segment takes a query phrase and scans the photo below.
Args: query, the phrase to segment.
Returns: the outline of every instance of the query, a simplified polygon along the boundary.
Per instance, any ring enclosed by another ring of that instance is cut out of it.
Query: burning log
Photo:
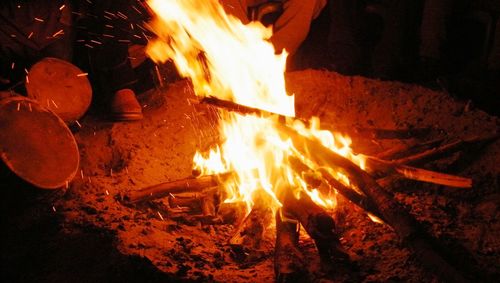
[[[354,204],[362,209],[368,213],[382,220],[382,216],[375,205],[372,200],[365,195],[359,193],[338,181],[327,170],[323,168],[319,168],[317,171],[321,174],[324,180],[330,189],[333,188],[339,193]],[[297,158],[291,157],[290,156],[289,161],[296,172],[306,172],[313,170],[310,168]],[[315,181],[306,180],[307,183],[313,187],[319,187],[319,184]],[[321,192],[326,195],[329,192]]]
[[[284,116],[279,114],[260,109],[242,105],[235,103],[231,101],[224,100],[211,96],[207,97],[203,97],[198,103],[211,105],[220,108],[222,108],[228,111],[231,111],[243,114],[259,114],[265,116],[275,115]]]
[[[236,202],[226,203],[224,202],[219,205],[219,207],[217,211],[217,215],[222,219],[223,223],[233,224],[236,223],[241,223],[245,216],[246,207],[246,203],[242,202]]]
[[[269,201],[266,193],[259,193],[257,197],[253,198],[255,203],[250,212],[238,226],[234,234],[229,240],[229,244],[252,250],[256,250],[260,248],[261,241],[263,240],[264,232],[271,222],[272,210],[268,205]]]
[[[431,130],[428,128],[402,129],[381,129],[373,128],[351,127],[329,127],[337,131],[374,139],[408,139],[414,137],[419,137],[428,134]],[[243,105],[230,101],[224,100],[211,96],[205,97],[198,101],[190,100],[195,103],[207,104],[230,111],[237,112],[243,114],[257,114],[265,116],[277,115],[282,121],[286,116],[268,111]],[[307,124],[308,122],[304,120],[295,118]]]
[[[286,282],[302,282],[306,280],[307,271],[305,267],[303,254],[301,252],[298,247],[300,225],[299,225],[298,221],[291,219],[285,216],[281,208],[276,214],[276,239],[274,257],[275,282],[281,283]]]
[[[295,148],[304,154],[308,153],[312,161],[319,165],[334,168],[342,172],[360,189],[373,201],[383,218],[395,231],[403,243],[406,244],[426,268],[441,278],[446,282],[466,282],[465,278],[440,255],[433,248],[429,242],[428,236],[419,226],[416,220],[408,213],[392,198],[388,192],[381,188],[371,176],[349,160],[333,152],[324,146],[319,142],[302,136],[294,130],[288,127],[278,125],[278,127],[283,134],[292,139]],[[304,205],[296,205],[293,207],[299,211],[304,210]],[[299,214],[297,218],[302,222]],[[292,200],[293,204],[293,198],[287,198]]]
[[[217,186],[221,180],[225,179],[232,175],[232,173],[224,173],[216,175],[207,175],[196,178],[191,177],[189,178],[164,183],[129,192],[122,198],[130,203],[137,203],[160,198],[174,194],[185,192],[202,192],[211,187]]]
[[[469,178],[464,178],[447,174],[440,173],[401,165],[407,163],[390,162],[371,157],[367,157],[366,161],[369,168],[375,168],[385,174],[398,174],[410,179],[443,185],[462,188],[470,188],[472,185],[472,180]],[[408,138],[415,135],[420,136],[428,133],[431,129],[423,128],[402,130],[380,129],[354,128],[354,133],[367,135],[371,137],[386,138]],[[264,110],[241,105],[230,101],[223,100],[213,97],[204,97],[201,102],[225,109],[229,111],[233,111],[245,114],[260,114],[265,116],[278,115]],[[282,115],[279,115],[281,123],[286,118]],[[349,132],[348,128],[343,130]]]
[[[342,247],[336,232],[335,223],[332,217],[322,208],[314,203],[309,196],[302,192],[298,199],[289,191],[283,194],[283,202],[284,212],[300,222],[308,234],[315,242],[321,261],[324,266],[328,266],[333,262],[340,261],[342,262],[349,261],[349,257]]]

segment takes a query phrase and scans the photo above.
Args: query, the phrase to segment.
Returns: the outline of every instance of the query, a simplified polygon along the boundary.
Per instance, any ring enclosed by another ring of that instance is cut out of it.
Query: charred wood
[[[285,213],[298,220],[308,234],[314,241],[318,251],[321,261],[324,266],[329,266],[334,262],[349,262],[349,257],[343,248],[339,240],[339,237],[336,231],[334,220],[324,209],[314,203],[309,196],[303,193],[297,198],[290,192],[283,194],[283,205]]]
[[[298,246],[300,225],[297,220],[291,219],[285,216],[281,208],[276,214],[276,238],[274,258],[275,282],[281,283],[288,282],[304,282],[307,278],[307,270],[304,263],[304,257]]]
[[[423,230],[415,219],[394,200],[390,194],[379,186],[375,180],[371,176],[349,160],[333,152],[317,141],[302,136],[294,130],[285,126],[281,126],[280,129],[287,137],[291,138],[296,149],[304,154],[308,153],[313,162],[319,165],[334,168],[344,173],[350,180],[354,184],[365,193],[368,197],[372,199],[378,210],[387,224],[393,228],[403,243],[405,243],[417,257],[425,268],[437,275],[446,282],[466,282],[465,278],[439,254],[436,252],[428,241],[429,237]],[[304,209],[302,205],[297,209]]]

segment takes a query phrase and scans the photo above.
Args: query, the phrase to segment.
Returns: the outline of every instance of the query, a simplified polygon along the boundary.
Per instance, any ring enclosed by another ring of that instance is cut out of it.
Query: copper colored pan
[[[7,167],[24,180],[38,187],[46,189],[54,189],[62,187],[74,177],[79,167],[79,152],[74,137],[62,119],[51,111],[44,108],[34,100],[19,96],[5,98],[0,100],[0,157]]]

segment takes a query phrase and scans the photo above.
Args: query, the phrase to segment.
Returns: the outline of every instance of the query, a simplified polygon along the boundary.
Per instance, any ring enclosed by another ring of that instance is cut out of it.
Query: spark
[[[27,38],[29,39],[33,36],[34,32],[33,31],[31,32],[30,33]]]
[[[82,126],[78,120],[75,120],[75,122],[79,128],[82,128]]]
[[[81,73],[77,74],[77,77],[81,77],[88,76],[88,73]]]
[[[118,16],[119,16],[124,19],[126,20],[129,18],[127,16],[119,11],[117,12]]]
[[[66,181],[66,189],[70,188],[69,187],[69,181]]]
[[[80,171],[81,178],[84,179],[84,173],[82,168]]]
[[[92,182],[90,176],[88,178],[88,183],[91,184]]]
[[[65,4],[64,4],[60,6],[59,9],[60,10],[62,11],[65,7]]]
[[[58,105],[54,102],[55,101],[51,99],[52,104],[57,108],[58,108]]]
[[[162,215],[158,210],[157,212],[161,220],[164,221],[164,219]]]
[[[85,44],[85,46],[92,49],[94,47],[90,45],[88,45],[90,44]]]
[[[110,176],[113,176],[113,168],[110,168]]]
[[[118,42],[125,43],[130,43],[131,41],[127,39],[119,39]]]
[[[56,210],[55,206],[52,206],[52,209],[55,213],[56,211]]]
[[[125,169],[127,176],[129,174],[128,167],[127,165],[125,168]]]
[[[26,77],[26,83],[29,84],[29,78],[27,74]]]
[[[20,104],[18,101],[17,107],[17,111],[20,111]]]
[[[93,43],[97,43],[96,44],[102,45],[102,42],[95,40],[89,40]]]
[[[110,38],[114,38],[115,36],[114,35],[106,34],[102,34],[102,36]]]
[[[137,13],[142,14],[142,12],[140,10],[135,7],[135,5],[132,5],[132,7]]]
[[[110,28],[114,28],[114,26],[112,25],[106,24],[105,27]]]
[[[11,67],[11,69],[14,69],[15,67],[15,62],[12,62]]]
[[[64,34],[64,30],[62,29],[58,31],[51,36],[54,37],[58,37],[56,36],[60,35]]]
[[[109,195],[109,192],[106,188],[105,193],[107,195]]]
[[[177,198],[171,193],[168,194],[173,198]]]
[[[105,11],[103,12],[110,16],[115,17],[117,16],[115,14],[108,11]]]
[[[33,19],[39,22],[44,22],[44,20],[36,17]]]
[[[32,108],[31,103],[27,104],[29,105],[29,111],[32,112]]]
[[[27,75],[28,73],[28,71],[25,67],[24,70]]]

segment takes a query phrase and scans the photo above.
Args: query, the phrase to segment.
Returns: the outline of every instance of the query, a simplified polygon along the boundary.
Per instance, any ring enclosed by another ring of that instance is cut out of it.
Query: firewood
[[[201,211],[201,200],[199,196],[188,196],[190,197],[174,196],[173,195],[168,197],[168,201],[169,207],[175,210],[179,208],[190,208],[189,212],[198,213],[202,212]]]
[[[242,202],[234,202],[228,203],[224,202],[219,205],[219,207],[217,211],[217,215],[222,219],[223,223],[230,224],[241,223],[242,221],[245,217],[246,207],[246,203]]]
[[[238,226],[229,241],[230,245],[243,247],[249,250],[255,250],[259,249],[264,236],[264,232],[269,226],[272,220],[272,210],[268,204],[270,203],[269,196],[264,191],[259,191],[253,199],[254,204],[250,212]]]
[[[264,116],[278,115],[284,117],[286,116],[279,114],[260,109],[235,103],[235,102],[224,100],[211,96],[205,97],[198,101],[198,103],[211,105],[229,111],[236,112],[242,114],[258,114]],[[196,101],[192,101],[190,102],[196,103]]]
[[[389,129],[369,128],[346,126],[340,126],[330,127],[326,124],[322,124],[326,128],[333,128],[336,132],[345,133],[354,136],[371,139],[407,139],[417,137],[421,137],[426,135],[432,130],[429,128],[424,128],[402,129]]]
[[[289,191],[282,194],[283,202],[284,212],[293,218],[298,220],[308,234],[314,241],[318,251],[322,264],[328,266],[335,262],[344,262],[349,261],[349,257],[342,247],[337,233],[336,232],[335,223],[332,217],[322,208],[314,203],[308,195],[304,193],[301,193],[298,199]]]
[[[416,154],[424,150],[427,150],[431,148],[435,147],[439,145],[444,141],[441,138],[422,143],[418,143],[416,140],[412,140],[402,143],[401,143],[386,150],[378,153],[373,156],[377,158],[384,160],[390,160]]]
[[[297,220],[290,219],[289,217],[285,216],[281,208],[276,214],[276,239],[274,255],[274,260],[275,282],[281,283],[288,282],[304,282],[307,278],[307,270],[304,261],[304,257],[298,247],[299,241],[299,233],[300,225]]]
[[[353,135],[375,139],[406,139],[414,137],[419,137],[427,134],[430,132],[430,128],[400,129],[380,129],[374,128],[350,127],[331,127],[327,124],[325,128],[339,132],[347,133]],[[282,122],[286,116],[268,111],[243,105],[231,101],[223,100],[210,96],[209,97],[205,97],[198,101],[191,100],[191,102],[196,103],[207,104],[229,111],[245,114],[256,114],[264,116],[278,116]],[[307,120],[294,117],[295,120],[300,120],[306,124],[308,124]]]
[[[368,172],[374,175],[390,175],[394,174],[402,176],[409,179],[426,182],[458,188],[472,188],[472,179],[443,173],[417,168],[411,166],[399,164],[396,162],[387,161],[367,156],[365,161]]]
[[[440,255],[433,248],[429,243],[428,236],[421,228],[416,220],[394,200],[390,194],[379,186],[371,176],[349,160],[339,155],[325,147],[318,141],[307,138],[302,136],[290,127],[282,126],[278,125],[279,129],[286,137],[291,138],[295,148],[305,155],[310,157],[311,161],[321,166],[325,166],[333,168],[342,172],[348,177],[350,181],[365,193],[374,203],[381,214],[385,222],[393,228],[403,243],[405,243],[421,262],[424,267],[438,276],[446,282],[466,282],[465,278]],[[299,210],[304,209],[302,205],[298,205],[292,208]],[[301,217],[297,217],[300,222]]]
[[[136,203],[160,198],[174,194],[185,192],[202,192],[210,188],[218,185],[220,181],[225,179],[232,175],[232,173],[224,173],[216,175],[207,175],[196,178],[191,177],[189,178],[179,180],[163,183],[138,190],[130,191],[125,194],[123,198],[126,201],[130,203]]]
[[[463,139],[456,141],[434,148],[428,150],[411,156],[392,161],[392,163],[397,164],[419,164],[438,159],[442,157],[461,150],[468,147],[476,145],[480,146],[496,140],[500,137],[500,134],[496,133],[490,136],[480,137],[472,137]]]
[[[359,193],[338,181],[324,168],[318,168],[317,171],[322,175],[323,181],[325,181],[329,189],[334,189],[352,203],[365,211],[382,220],[382,216],[373,202],[365,195]],[[294,171],[301,173],[314,170],[306,165],[297,158],[293,157],[289,157],[289,161]],[[320,188],[320,187],[316,180],[309,180],[305,178],[307,184],[315,188]],[[328,195],[328,192],[321,191],[322,194]]]
[[[212,190],[209,192],[201,198],[201,209],[204,216],[215,216],[216,212],[216,206],[218,202],[217,198],[218,194],[215,190]],[[218,187],[214,188],[218,190]]]

